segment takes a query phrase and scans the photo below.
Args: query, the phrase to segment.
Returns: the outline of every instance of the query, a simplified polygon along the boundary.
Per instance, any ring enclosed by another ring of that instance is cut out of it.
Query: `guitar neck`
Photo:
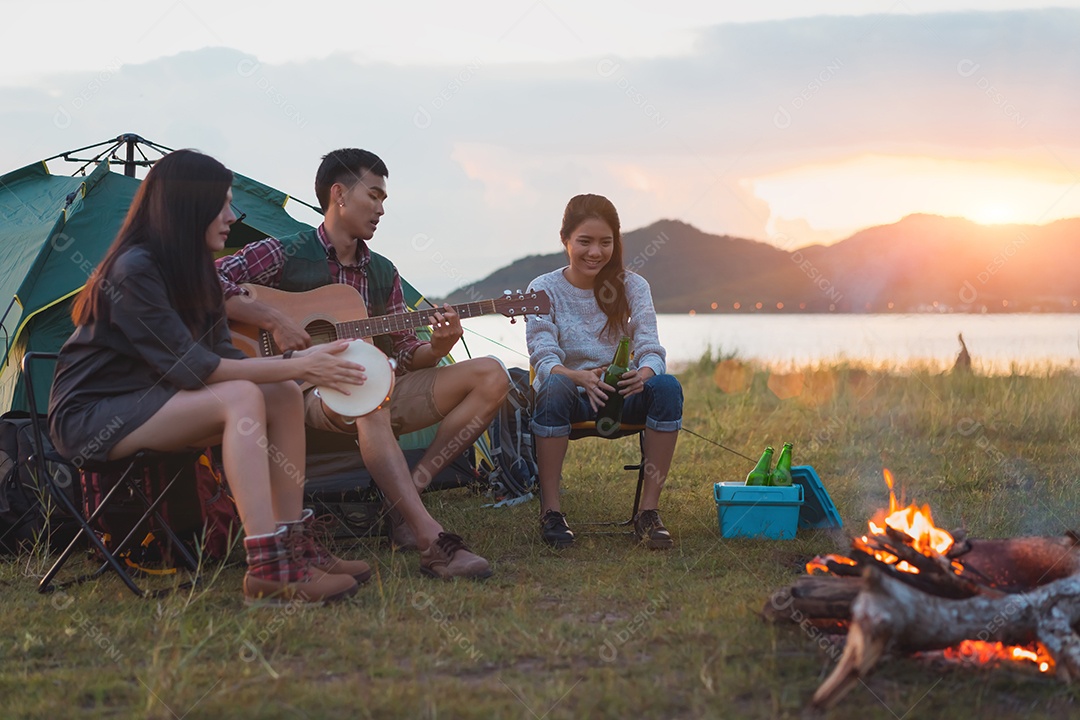
[[[338,338],[365,338],[422,327],[429,324],[428,318],[439,308],[433,308],[429,310],[390,315],[377,316],[360,320],[335,323]],[[495,304],[494,299],[453,306],[460,318],[465,319],[499,312]]]

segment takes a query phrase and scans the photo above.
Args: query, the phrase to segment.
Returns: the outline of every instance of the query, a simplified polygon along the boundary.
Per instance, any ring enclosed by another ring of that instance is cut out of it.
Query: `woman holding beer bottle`
[[[545,290],[551,300],[551,312],[527,323],[526,337],[535,378],[536,403],[532,423],[537,453],[541,499],[541,536],[544,542],[560,549],[575,541],[560,505],[559,486],[572,423],[594,420],[616,392],[623,399],[621,422],[646,425],[644,443],[645,477],[639,513],[633,521],[637,539],[651,549],[668,549],[674,544],[658,513],[659,497],[673,457],[682,413],[682,389],[676,378],[666,374],[665,351],[658,340],[654,307],[648,282],[623,266],[620,224],[614,204],[600,195],[578,195],[571,199],[565,209],[560,236],[568,258],[568,266],[533,279],[529,291]],[[628,337],[632,358],[615,386],[604,381],[605,371],[613,364],[622,337]]]

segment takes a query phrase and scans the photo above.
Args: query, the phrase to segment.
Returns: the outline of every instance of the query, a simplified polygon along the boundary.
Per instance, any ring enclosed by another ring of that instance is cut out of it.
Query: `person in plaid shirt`
[[[426,511],[419,494],[447,461],[478,438],[491,422],[508,390],[509,380],[503,365],[493,358],[474,359],[434,368],[463,335],[458,315],[448,304],[431,313],[431,341],[423,342],[410,330],[377,337],[376,344],[397,361],[397,377],[389,405],[360,418],[344,418],[325,406],[313,391],[305,392],[305,422],[313,428],[357,435],[364,463],[393,510],[393,540],[399,547],[420,549],[420,571],[435,577],[489,577],[492,572],[489,562],[469,550],[460,536],[448,532]],[[239,285],[248,282],[297,292],[332,283],[346,283],[359,290],[371,315],[406,313],[399,275],[391,262],[367,247],[384,212],[388,171],[382,160],[368,151],[350,148],[333,151],[324,157],[316,175],[315,191],[325,217],[321,227],[282,239],[266,238],[217,261],[228,317],[267,329],[282,350],[301,350],[311,345],[311,337],[295,321],[273,308],[248,297]],[[411,472],[395,437],[435,424],[440,423],[435,439]]]

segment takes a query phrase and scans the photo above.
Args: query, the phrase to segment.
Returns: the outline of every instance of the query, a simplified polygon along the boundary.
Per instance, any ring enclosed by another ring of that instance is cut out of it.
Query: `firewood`
[[[862,587],[862,578],[819,576],[801,576],[792,586],[777,591],[766,601],[761,613],[762,617],[770,622],[799,624],[808,619],[817,626],[826,626],[838,631],[846,630],[846,625],[836,625],[835,620],[847,621],[850,617],[852,603]]]
[[[861,569],[856,565],[852,565],[835,561],[827,558],[824,563],[832,575],[840,577],[861,577]]]
[[[959,575],[948,559],[940,555],[928,556],[921,553],[906,539],[909,537],[888,527],[887,536],[892,542],[885,543],[880,537],[868,538],[872,548],[888,551],[919,570],[919,582],[914,582],[907,577],[912,573],[891,573],[892,576],[910,584],[917,585],[925,591],[941,597],[962,598],[986,593],[1001,594],[990,588],[988,583],[981,585],[972,578]]]
[[[817,690],[811,701],[811,707],[815,709],[827,709],[832,707],[850,691],[861,678],[869,674],[887,648],[890,637],[887,632],[875,633],[873,628],[867,628],[860,624],[855,624],[850,627],[844,651],[835,668]]]
[[[872,567],[867,567],[863,588],[853,603],[848,644],[840,661],[810,701],[815,708],[833,707],[859,679],[867,675],[885,651],[912,652],[947,648],[969,639],[1019,645],[1041,641],[1056,663],[1058,676],[1065,682],[1080,676],[1080,638],[1074,629],[1080,619],[1080,574],[1075,574],[1035,588],[1027,592],[996,597],[980,595],[964,599],[946,599],[923,592]]]
[[[1080,572],[1080,550],[1072,536],[1060,537],[1030,537],[999,540],[966,540],[967,548],[962,561],[964,565],[963,579],[980,585],[980,592],[967,594],[998,596],[1003,592],[1020,593],[1032,590],[1041,582],[1048,582]],[[899,581],[932,595],[944,595],[937,586],[923,578],[882,565],[869,554],[853,550],[848,555],[856,564],[835,563],[845,573],[858,572],[860,577],[838,577],[831,575],[808,575],[797,578],[790,586],[780,589],[767,599],[760,615],[769,622],[798,624],[807,621],[818,626],[833,620],[846,620],[851,617],[851,605],[862,586],[861,575],[866,567],[872,565]],[[827,561],[825,565],[831,568],[834,563]]]
[[[961,560],[967,571],[980,573],[995,587],[1006,592],[1023,592],[1039,585],[1080,573],[1080,547],[1070,531],[1062,536],[1052,537],[1026,537],[970,541],[971,549]]]

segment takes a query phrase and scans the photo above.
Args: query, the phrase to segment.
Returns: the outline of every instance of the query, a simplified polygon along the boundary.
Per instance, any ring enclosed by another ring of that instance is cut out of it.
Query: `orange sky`
[[[330,26],[317,14],[297,15],[285,0],[267,0],[256,19],[239,5],[193,0],[146,9],[135,0],[118,0],[111,31],[125,43],[71,43],[34,55],[35,41],[55,30],[52,4],[15,3],[13,21],[0,27],[0,44],[12,61],[0,64],[0,172],[131,131],[168,147],[194,147],[220,158],[226,165],[310,203],[317,159],[335,147],[364,146],[387,161],[389,200],[373,247],[390,255],[405,276],[433,295],[443,294],[530,254],[560,252],[558,225],[568,197],[583,192],[605,194],[615,202],[626,231],[667,218],[685,221],[709,233],[769,241],[786,248],[839,240],[864,227],[892,223],[913,212],[960,216],[981,222],[1043,223],[1080,214],[1080,141],[1076,129],[1080,111],[1080,0],[1054,0],[1054,8],[1020,0],[771,0],[765,3],[646,2],[639,0],[438,3],[356,4],[336,7]],[[71,27],[94,26],[96,5],[66,1],[64,17]]]
[[[919,156],[896,156],[867,154],[832,163],[804,165],[748,180],[756,196],[768,203],[772,213],[769,226],[770,236],[788,235],[800,245],[839,240],[866,226],[889,223],[915,212],[964,217],[982,224],[1009,223],[1043,224],[1067,217],[1080,216],[1080,182],[1072,173],[1049,157],[1050,162],[1003,160],[958,160]]]

